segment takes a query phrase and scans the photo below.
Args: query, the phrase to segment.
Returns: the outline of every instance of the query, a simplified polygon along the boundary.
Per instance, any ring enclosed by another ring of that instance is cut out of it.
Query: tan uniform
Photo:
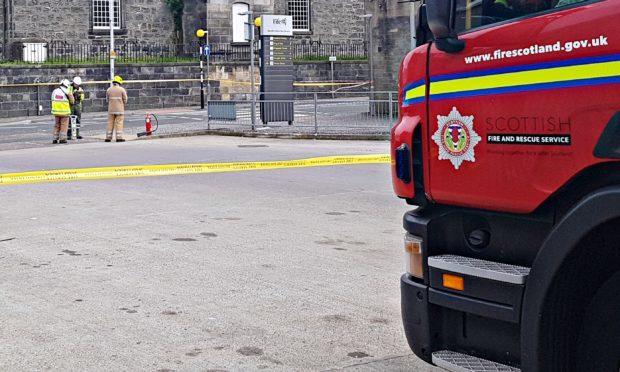
[[[125,104],[127,103],[128,97],[125,89],[116,84],[107,89],[106,96],[108,103],[108,121],[106,133],[106,139],[111,140],[113,135],[113,131],[116,131],[116,140],[123,139],[124,118]]]

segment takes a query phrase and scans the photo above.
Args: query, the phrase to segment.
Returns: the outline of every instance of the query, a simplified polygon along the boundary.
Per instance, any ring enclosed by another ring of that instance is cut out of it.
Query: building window
[[[288,0],[288,14],[292,16],[293,20],[293,32],[310,32],[310,0]]]
[[[109,21],[110,17],[109,10],[109,0],[92,0],[92,9],[93,29],[97,30],[101,30],[105,29],[109,30],[110,26],[110,22]],[[114,0],[114,14],[113,18],[114,22],[114,29],[121,29],[121,23],[120,0]]]
[[[249,10],[249,5],[246,3],[234,3],[232,7],[232,23],[233,43],[244,43],[249,41],[246,38],[246,24],[248,21],[248,15],[242,15],[239,13],[248,12]]]

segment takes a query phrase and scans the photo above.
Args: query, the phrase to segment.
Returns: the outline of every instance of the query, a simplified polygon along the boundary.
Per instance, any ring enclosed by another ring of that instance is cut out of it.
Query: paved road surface
[[[25,118],[3,119],[0,123],[0,150],[36,147],[46,147],[51,145],[53,126],[53,116],[46,116]],[[162,110],[158,115],[161,126],[161,132],[178,132],[202,129],[206,129],[205,121],[203,112],[185,108],[180,109]],[[81,133],[85,139],[76,142],[100,142],[105,136],[107,113],[84,113]],[[144,131],[145,121],[144,110],[127,112],[125,123],[125,132],[129,138],[135,138],[137,133]]]
[[[362,98],[344,98],[333,100],[327,99],[318,101],[316,112],[317,118],[315,123],[315,107],[313,101],[296,101],[295,106],[295,120],[292,126],[282,122],[263,125],[259,116],[260,110],[256,110],[257,114],[255,129],[258,133],[273,134],[288,134],[301,133],[312,134],[316,131],[321,134],[372,135],[387,135],[395,119],[389,120],[388,116],[368,116],[369,103]],[[176,108],[128,111],[125,120],[125,133],[128,138],[135,138],[136,134],[145,131],[145,112],[156,113],[160,125],[157,134],[166,134],[209,129],[227,131],[248,132],[252,131],[250,102],[236,102],[236,121],[213,119],[207,123],[205,110],[194,108]],[[53,125],[53,116],[0,119],[0,150],[47,146],[51,144]],[[80,142],[98,142],[104,138],[107,120],[107,113],[87,113],[83,115],[82,134],[85,138]]]
[[[0,186],[2,205],[0,244],[0,370],[111,371],[433,371],[411,354],[402,332],[399,307],[399,277],[403,269],[401,216],[408,207],[392,195],[388,167],[382,164],[160,177]],[[47,169],[117,165],[298,159],[323,155],[387,153],[388,142],[306,141],[251,139],[223,137],[192,137],[178,139],[52,146],[0,152],[0,173]]]

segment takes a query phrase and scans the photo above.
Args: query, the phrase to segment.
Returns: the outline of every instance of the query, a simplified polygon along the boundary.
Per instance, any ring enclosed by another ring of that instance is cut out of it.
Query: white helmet
[[[69,87],[70,81],[67,79],[63,79],[60,84],[60,85],[65,87]]]
[[[75,78],[74,76],[73,83],[76,85],[81,85],[82,83],[82,79],[78,76],[76,76]]]

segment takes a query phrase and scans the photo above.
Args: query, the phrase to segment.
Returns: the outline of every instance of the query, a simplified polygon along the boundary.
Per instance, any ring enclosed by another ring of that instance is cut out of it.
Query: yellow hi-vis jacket
[[[82,105],[82,103],[85,99],[85,92],[81,86],[77,88],[77,89],[72,86],[74,85],[70,85],[68,89],[73,94],[75,102],[74,104],[77,105]]]
[[[71,116],[71,110],[70,106],[74,101],[73,96],[67,89],[63,89],[60,87],[53,91],[51,96],[52,104],[51,111],[52,115],[57,116]]]

